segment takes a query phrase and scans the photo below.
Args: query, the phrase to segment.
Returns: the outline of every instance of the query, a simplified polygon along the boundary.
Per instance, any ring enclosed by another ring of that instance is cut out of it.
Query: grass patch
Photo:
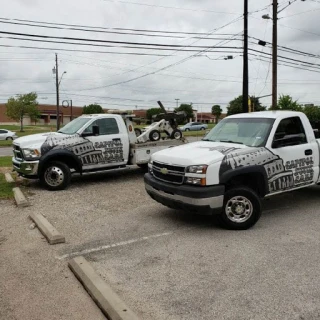
[[[0,167],[12,167],[12,158],[11,156],[8,156],[4,157],[0,157]]]
[[[1,140],[0,143],[0,147],[8,147],[12,146],[12,140]]]
[[[0,125],[0,129],[6,129],[15,132],[18,137],[21,137],[39,133],[51,132],[49,130],[56,131],[56,128],[52,126],[41,125],[33,126],[24,126],[24,131],[20,133],[20,126],[14,125]],[[0,147],[8,147],[12,146],[12,140],[3,140],[5,141],[0,141]]]
[[[4,174],[0,173],[0,199],[9,199],[13,198],[13,194],[12,189],[14,186],[14,184],[12,183],[8,183],[6,182]]]

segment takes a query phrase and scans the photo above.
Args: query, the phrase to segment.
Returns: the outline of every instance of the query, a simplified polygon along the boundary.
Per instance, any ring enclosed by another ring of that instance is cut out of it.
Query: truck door
[[[272,165],[266,169],[269,181],[269,187],[270,193],[274,193],[298,188],[304,186],[313,184],[316,181],[319,174],[319,169],[318,165],[319,161],[319,153],[316,140],[308,141],[308,139],[302,122],[300,117],[290,117],[281,120],[275,130],[272,130],[267,146],[273,154],[279,157],[273,167]]]
[[[84,170],[88,170],[103,167],[110,167],[124,165],[127,163],[129,154],[129,144],[127,132],[120,132],[119,127],[121,128],[116,118],[109,117],[98,119],[91,123],[84,131],[84,133],[91,133],[93,126],[99,126],[99,135],[95,136],[89,136],[85,138],[92,144],[93,150],[87,154],[83,154],[82,161]]]

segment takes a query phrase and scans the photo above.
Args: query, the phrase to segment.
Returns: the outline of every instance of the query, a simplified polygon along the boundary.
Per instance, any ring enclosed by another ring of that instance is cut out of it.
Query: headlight
[[[206,165],[192,165],[194,166],[190,166],[185,169],[187,169],[186,171],[187,173],[204,174],[206,173],[207,169],[208,166]]]
[[[36,160],[40,158],[41,157],[41,153],[36,149],[23,149],[22,151],[24,155],[25,159],[30,160]]]

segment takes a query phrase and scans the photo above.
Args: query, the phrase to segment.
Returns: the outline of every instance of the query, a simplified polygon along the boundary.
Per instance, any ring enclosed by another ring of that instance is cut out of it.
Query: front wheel
[[[159,141],[161,137],[160,131],[156,130],[152,130],[149,135],[149,139],[152,141]]]
[[[250,228],[255,225],[261,216],[261,204],[259,196],[251,189],[244,186],[232,188],[226,192],[224,200],[223,212],[219,216],[222,226],[228,229],[237,230],[245,230]]]
[[[13,138],[11,137],[7,137],[6,140],[11,140],[12,142]]]
[[[199,130],[204,131],[206,129],[203,127]]]
[[[180,140],[182,137],[182,132],[178,129],[174,129],[171,135],[171,139]]]
[[[41,182],[47,189],[52,191],[61,190],[65,189],[70,183],[71,179],[71,175],[70,168],[64,163],[57,161],[52,161],[45,165],[40,176],[40,180]]]

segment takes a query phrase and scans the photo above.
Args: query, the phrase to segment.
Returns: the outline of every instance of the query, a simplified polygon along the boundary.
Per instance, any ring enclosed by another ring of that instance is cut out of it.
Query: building
[[[40,113],[40,117],[37,123],[38,124],[56,125],[57,118],[56,109],[56,105],[40,104],[38,106]],[[60,106],[60,125],[64,125],[71,121],[71,107],[64,107]],[[17,122],[7,117],[6,112],[6,104],[0,104],[0,124],[17,124]],[[72,118],[79,117],[82,113],[82,107],[72,106]],[[24,120],[24,124],[27,125],[33,124],[28,116],[25,116]]]
[[[206,124],[212,123],[216,123],[216,117],[209,112],[203,112],[199,113],[198,111],[197,116],[197,122],[208,123]],[[226,116],[226,114],[221,114],[219,118],[219,121],[225,118]]]

